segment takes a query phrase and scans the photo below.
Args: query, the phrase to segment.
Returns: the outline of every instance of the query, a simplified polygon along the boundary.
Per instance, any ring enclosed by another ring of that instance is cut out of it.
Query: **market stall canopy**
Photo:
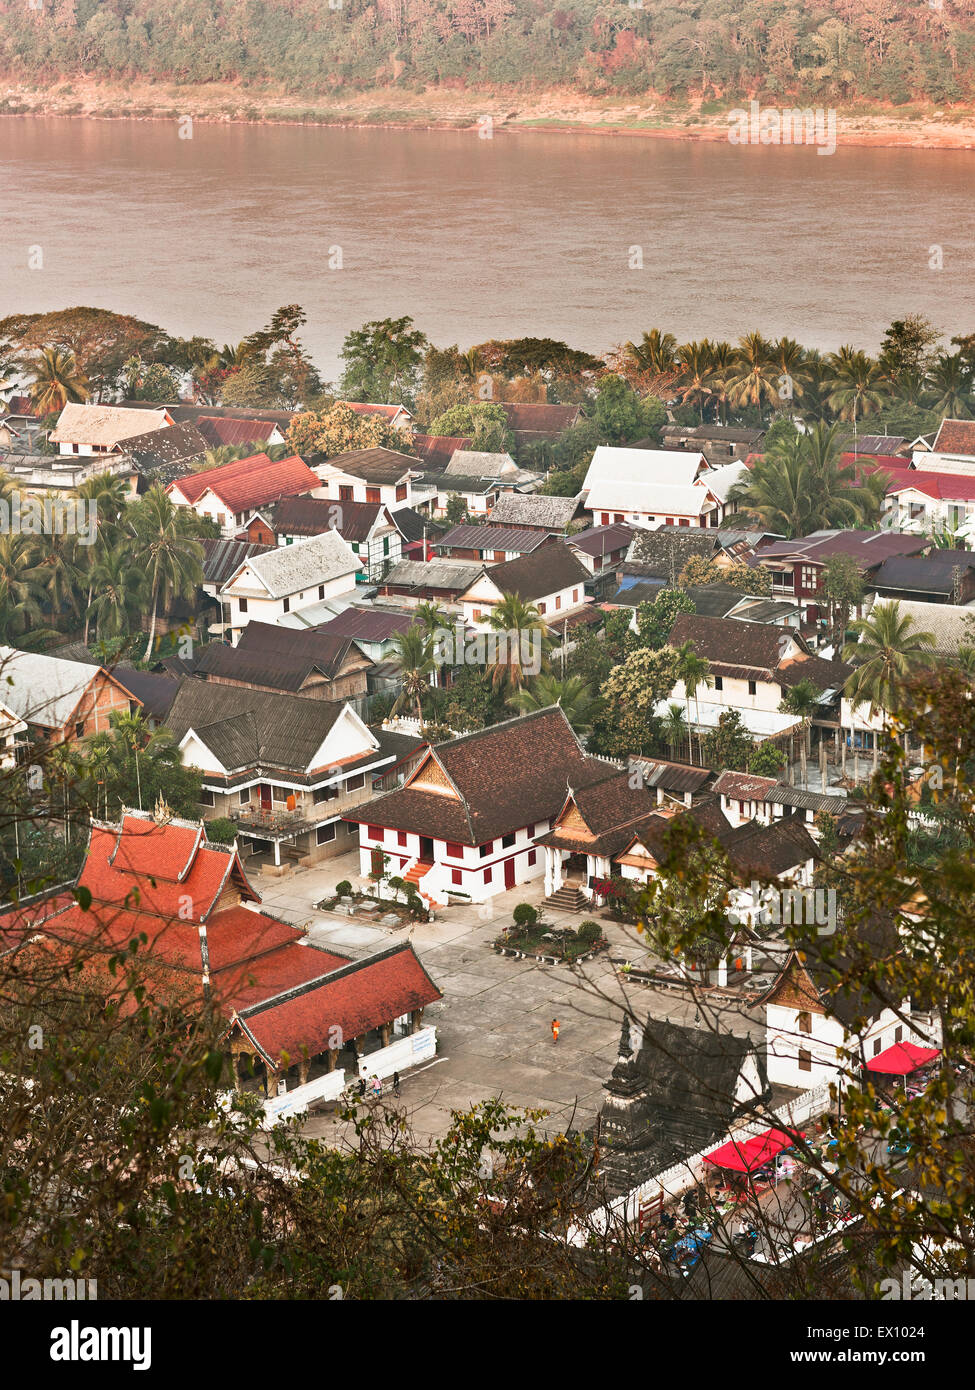
[[[730,1141],[705,1157],[704,1162],[735,1171],[749,1173],[761,1168],[777,1153],[793,1144],[797,1136],[778,1129],[772,1129],[741,1143]]]
[[[906,1075],[920,1068],[940,1056],[939,1048],[923,1048],[909,1042],[894,1044],[866,1063],[866,1069],[873,1072],[897,1075]]]

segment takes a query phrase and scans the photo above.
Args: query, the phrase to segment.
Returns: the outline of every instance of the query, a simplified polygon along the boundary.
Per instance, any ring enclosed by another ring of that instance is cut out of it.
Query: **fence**
[[[829,1083],[823,1083],[761,1118],[749,1118],[702,1150],[650,1178],[643,1184],[594,1212],[592,1219],[596,1226],[604,1230],[618,1223],[639,1226],[647,1209],[658,1210],[664,1200],[677,1198],[690,1189],[703,1184],[707,1173],[704,1161],[707,1155],[729,1140],[740,1143],[773,1127],[794,1128],[826,1112],[831,1106]]]

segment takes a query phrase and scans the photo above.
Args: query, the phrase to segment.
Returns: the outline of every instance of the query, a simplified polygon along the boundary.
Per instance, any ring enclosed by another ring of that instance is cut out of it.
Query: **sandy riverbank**
[[[0,84],[0,110],[7,114],[100,119],[177,120],[182,117],[230,123],[335,125],[360,128],[485,129],[489,117],[491,133],[538,131],[719,142],[728,140],[728,111],[714,103],[698,110],[661,103],[612,103],[569,92],[523,93],[508,91],[483,92],[431,89],[420,93],[393,89],[303,99],[230,85],[187,87],[159,84],[113,87],[91,82],[62,82],[43,89],[8,82]],[[837,111],[837,144],[933,149],[975,149],[975,110],[895,108]]]

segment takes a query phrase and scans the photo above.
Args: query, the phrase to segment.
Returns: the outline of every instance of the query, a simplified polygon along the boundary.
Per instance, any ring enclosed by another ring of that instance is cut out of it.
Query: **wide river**
[[[325,375],[335,376],[343,336],[367,320],[410,314],[436,344],[468,346],[490,337],[553,336],[598,353],[657,325],[685,339],[707,335],[732,339],[754,328],[828,350],[848,341],[874,351],[891,319],[919,310],[950,334],[975,331],[975,153],[844,147],[825,157],[812,148],[775,148],[574,134],[389,131],[195,123],[191,138],[180,138],[177,122],[98,121],[0,117],[2,314],[88,303],[135,314],[177,332],[233,341],[263,325],[276,306],[299,301],[309,313],[304,338]]]

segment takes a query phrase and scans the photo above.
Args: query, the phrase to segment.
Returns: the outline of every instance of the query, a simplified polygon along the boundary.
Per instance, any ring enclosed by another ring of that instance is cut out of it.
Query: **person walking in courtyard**
[[[382,1082],[378,1075],[374,1075],[372,1088],[374,1097],[378,1099],[382,1097]]]
[[[551,1027],[553,1038],[553,1043],[557,1044],[561,1025],[558,1019],[553,1019],[551,1023]]]
[[[400,1077],[397,1070],[393,1075],[392,1087],[393,1095],[399,1098],[400,1094]]]

